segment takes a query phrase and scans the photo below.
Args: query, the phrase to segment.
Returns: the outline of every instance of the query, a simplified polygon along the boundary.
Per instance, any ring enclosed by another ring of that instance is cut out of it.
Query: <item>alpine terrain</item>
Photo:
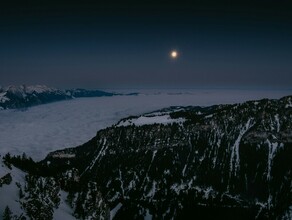
[[[56,101],[65,100],[82,97],[91,97],[110,96],[117,95],[119,94],[106,92],[98,90],[75,89],[63,90],[48,87],[44,85],[40,85],[28,86],[25,85],[17,86],[12,85],[12,86],[3,87],[2,89],[0,86],[0,109],[7,109],[24,108],[40,104],[43,104]]]
[[[5,213],[18,218],[45,219],[57,219],[56,214],[61,210],[70,209],[74,218],[81,219],[186,219],[191,216],[195,219],[292,219],[292,95],[276,100],[265,99],[245,102],[240,104],[218,105],[207,107],[172,107],[149,113],[120,120],[117,124],[99,131],[93,139],[80,146],[52,152],[44,160],[37,163],[25,155],[20,156],[4,155],[3,161],[6,171],[0,180],[0,189],[13,187],[17,190],[16,201],[20,208],[16,212],[10,207],[11,211],[5,209]],[[13,172],[16,177],[20,180],[14,180]]]

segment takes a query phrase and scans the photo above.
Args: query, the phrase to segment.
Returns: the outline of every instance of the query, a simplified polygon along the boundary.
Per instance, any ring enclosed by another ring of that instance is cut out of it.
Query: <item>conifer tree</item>
[[[3,220],[11,220],[12,218],[12,213],[9,207],[7,205],[6,207],[3,214]]]

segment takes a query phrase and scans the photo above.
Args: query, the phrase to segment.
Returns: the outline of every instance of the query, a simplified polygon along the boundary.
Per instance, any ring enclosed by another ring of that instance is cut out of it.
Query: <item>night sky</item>
[[[34,2],[30,1],[0,3],[0,85],[5,86],[13,84],[43,84],[63,88],[81,87],[86,88],[262,88],[291,89],[292,85],[292,7],[288,1],[208,1],[174,2],[165,1],[135,1],[131,2],[127,1],[86,1],[87,3],[45,1]],[[177,50],[179,55],[176,60],[170,58],[170,50]]]

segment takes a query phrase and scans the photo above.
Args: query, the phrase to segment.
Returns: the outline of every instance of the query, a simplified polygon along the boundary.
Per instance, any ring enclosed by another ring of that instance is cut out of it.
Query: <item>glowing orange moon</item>
[[[172,50],[170,54],[171,58],[175,59],[176,57],[177,59],[178,53],[178,52],[174,50],[173,51]]]

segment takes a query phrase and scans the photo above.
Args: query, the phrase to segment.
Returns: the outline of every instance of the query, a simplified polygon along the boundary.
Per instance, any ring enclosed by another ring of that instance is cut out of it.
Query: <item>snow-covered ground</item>
[[[2,219],[2,216],[7,205],[13,214],[18,216],[23,215],[27,217],[25,214],[25,210],[21,207],[21,203],[19,201],[19,188],[16,184],[20,184],[23,189],[24,187],[25,177],[26,173],[12,166],[12,169],[9,169],[2,161],[2,157],[0,157],[0,178],[9,173],[10,173],[12,178],[12,182],[8,185],[4,184],[0,189],[0,220]],[[60,203],[59,208],[54,210],[54,219],[59,219],[74,220],[73,211],[71,207],[66,203],[67,193],[61,190],[60,193],[60,199],[61,199]]]
[[[145,117],[147,116],[141,116],[137,118],[129,119],[125,121],[123,121],[117,124],[117,126],[126,126],[133,125],[138,126],[154,124],[156,123],[161,124],[167,124],[178,123],[182,123],[186,120],[181,118],[176,119],[172,119],[169,115],[157,115],[155,116],[151,116]]]
[[[122,118],[132,115],[139,115],[144,113],[171,106],[206,106],[215,104],[243,102],[244,101],[265,98],[279,98],[287,95],[291,95],[292,91],[285,90],[281,91],[267,90],[185,90],[171,90],[165,91],[155,90],[145,90],[137,96],[122,96],[87,98],[82,98],[31,107],[24,111],[18,110],[4,110],[0,111],[0,154],[4,154],[8,152],[12,154],[22,154],[23,151],[29,156],[36,160],[41,160],[50,152],[59,149],[76,146],[84,143],[95,136],[96,132],[101,129],[116,123]],[[132,93],[137,91],[128,91]]]
[[[13,213],[13,215],[17,215],[19,216],[24,212],[19,202],[19,189],[16,184],[18,183],[20,184],[24,182],[25,174],[25,173],[18,169],[14,167],[13,166],[11,170],[6,166],[4,165],[2,161],[2,157],[0,157],[0,178],[9,173],[10,173],[12,178],[12,182],[8,185],[4,184],[0,189],[0,219],[2,219],[2,216],[4,211],[7,205],[10,208]]]
[[[73,215],[73,211],[71,207],[70,207],[66,201],[68,193],[64,191],[61,190],[60,193],[61,196],[60,197],[61,200],[58,209],[55,210],[54,213],[53,219],[60,220],[72,220],[76,219]]]

